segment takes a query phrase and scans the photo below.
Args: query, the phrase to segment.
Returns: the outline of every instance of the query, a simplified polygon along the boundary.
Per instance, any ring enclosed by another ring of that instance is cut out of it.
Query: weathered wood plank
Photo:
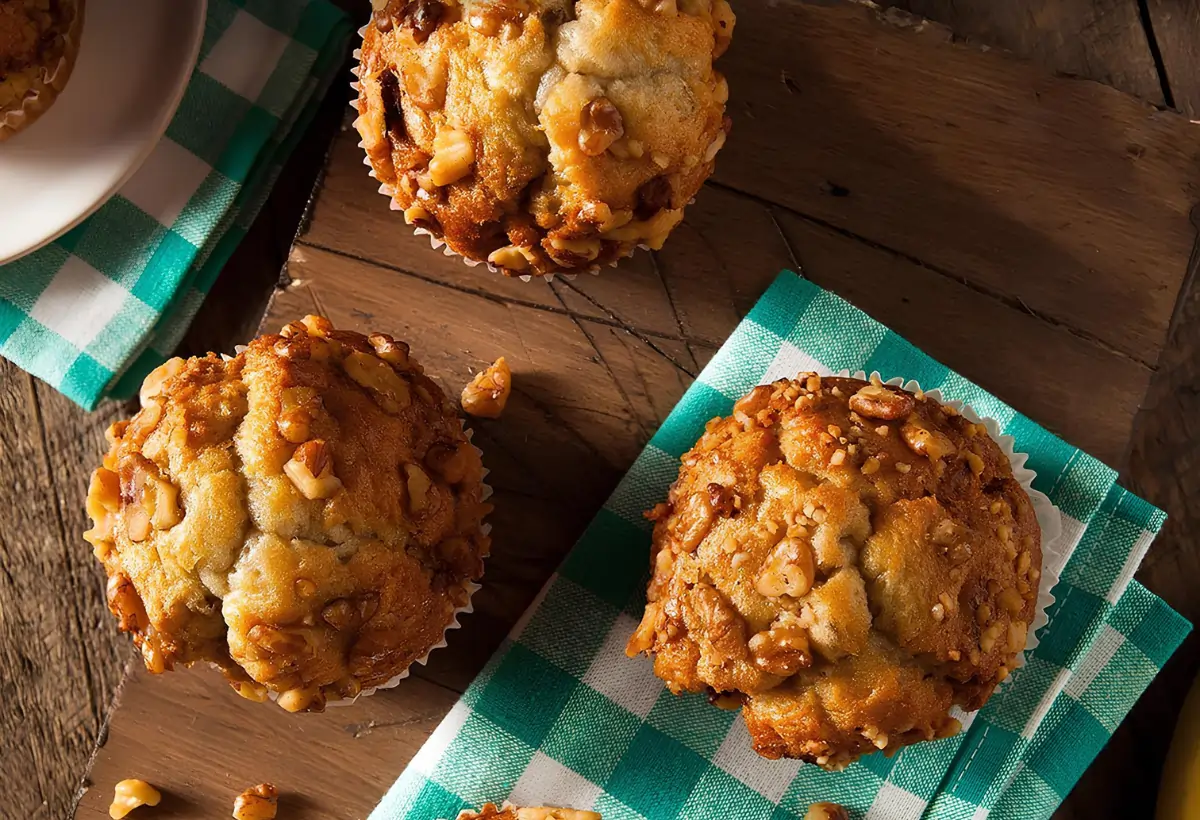
[[[228,689],[214,670],[198,669],[191,674],[154,678],[137,667],[125,683],[120,719],[135,731],[111,733],[90,774],[90,784],[74,816],[86,820],[107,818],[115,782],[134,777],[149,780],[165,794],[158,808],[138,811],[154,818],[229,818],[235,797],[245,788],[264,781],[273,783],[280,791],[279,818],[364,818],[391,783],[377,777],[378,767],[399,771],[458,698],[455,692],[415,678],[359,702],[354,708],[332,709],[321,715],[291,715],[280,709],[267,709],[228,695]],[[165,728],[157,721],[165,710],[174,715],[179,731],[165,744],[142,744],[142,737],[161,737]],[[378,761],[375,769],[364,769],[359,763],[366,758]],[[134,690],[140,695],[136,706],[127,699]]]
[[[1002,47],[1020,58],[1032,60],[1053,71],[1099,81],[1158,105],[1165,103],[1153,56],[1141,22],[1137,0],[1029,0],[1019,3],[984,0],[881,0],[880,6],[901,9],[948,26],[957,39],[980,45]]]
[[[895,250],[1029,308],[1150,365],[1163,342],[1192,238],[1186,214],[1200,195],[1200,132],[1183,118],[1094,83],[1058,77],[1002,54],[948,43],[943,30],[902,28],[881,21],[873,8],[851,3],[825,4],[783,0],[768,14],[743,14],[723,68],[730,81],[733,132],[717,163],[716,180]]]
[[[1186,0],[1147,0],[1146,4],[1150,17],[1153,34],[1159,49],[1175,107],[1193,119],[1200,119],[1200,5]]]
[[[74,781],[94,742],[95,732],[120,671],[112,661],[119,641],[103,604],[103,585],[87,546],[73,537],[82,523],[82,505],[86,484],[86,466],[101,455],[106,415],[83,416],[65,400],[6,362],[0,362],[0,484],[8,493],[5,512],[0,517],[0,700],[0,757],[4,762],[7,807],[21,807],[28,818],[64,817],[73,802]]]

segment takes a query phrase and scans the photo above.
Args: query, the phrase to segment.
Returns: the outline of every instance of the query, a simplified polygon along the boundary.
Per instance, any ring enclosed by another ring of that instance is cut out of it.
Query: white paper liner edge
[[[1061,570],[1070,555],[1063,537],[1062,515],[1047,496],[1031,486],[1037,473],[1025,467],[1029,455],[1015,452],[1015,438],[1002,434],[1000,426],[993,418],[981,416],[962,401],[944,398],[938,388],[922,392],[939,403],[953,408],[969,421],[983,424],[989,434],[1009,460],[1015,478],[1029,496],[1036,515],[1041,533],[1042,560],[1034,618],[1028,629],[1025,647],[1015,658],[1011,668],[1016,669],[1024,665],[1026,653],[1030,652],[1039,645],[1037,632],[1049,622],[1047,608],[1056,601],[1051,590],[1059,582]],[[897,377],[883,382],[911,392],[922,390],[918,382]],[[842,370],[838,375],[868,380],[869,376],[863,371]],[[997,685],[997,690],[1012,679],[1011,675]],[[880,376],[876,371],[870,375]]]

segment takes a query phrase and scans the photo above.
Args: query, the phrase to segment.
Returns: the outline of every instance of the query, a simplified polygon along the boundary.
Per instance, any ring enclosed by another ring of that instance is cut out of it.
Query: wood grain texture
[[[1200,119],[1200,5],[1192,0],[1146,0],[1153,34],[1159,48],[1175,108],[1193,119]]]
[[[338,138],[310,226],[289,257],[286,286],[276,294],[264,323],[267,329],[314,310],[349,328],[385,330],[408,340],[429,372],[455,393],[476,369],[504,353],[514,368],[517,389],[503,420],[472,422],[496,488],[495,547],[473,616],[405,687],[321,716],[290,716],[238,700],[210,673],[129,676],[78,816],[101,817],[116,779],[137,774],[162,784],[171,793],[156,817],[220,816],[240,788],[269,776],[282,788],[290,818],[363,817],[502,638],[690,381],[781,267],[802,267],[813,280],[844,295],[933,354],[1069,439],[1117,465],[1129,444],[1130,428],[1165,337],[1192,237],[1185,215],[1195,192],[1199,135],[1183,121],[1098,85],[1056,77],[1004,57],[957,45],[938,27],[892,27],[865,7],[785,2],[741,8],[737,39],[724,64],[734,90],[735,134],[721,157],[717,182],[704,190],[663,252],[642,253],[597,277],[525,284],[468,268],[410,235],[366,178],[352,133]],[[385,752],[337,733],[372,721],[389,727]],[[1129,740],[1114,765],[1167,741],[1162,724]],[[1073,796],[1062,816],[1090,816],[1076,809]]]
[[[978,45],[999,46],[1019,57],[1039,63],[1054,72],[1093,79],[1139,97],[1156,105],[1164,104],[1164,96],[1150,47],[1140,20],[1137,0],[1028,0],[1024,2],[994,2],[990,0],[882,0],[882,6],[904,10],[951,27],[956,38]]]
[[[723,68],[729,78],[734,129],[718,163],[715,179],[914,258],[935,270],[1006,299],[1151,366],[1162,344],[1193,237],[1187,212],[1200,195],[1200,132],[1185,119],[1095,83],[1064,79],[1004,55],[948,43],[944,28],[892,26],[870,7],[854,3],[817,4],[784,0],[769,14],[743,14]]]

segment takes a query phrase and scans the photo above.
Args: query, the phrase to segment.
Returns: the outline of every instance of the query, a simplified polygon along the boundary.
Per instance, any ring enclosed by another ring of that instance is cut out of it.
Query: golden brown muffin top
[[[445,240],[452,250],[473,260],[486,260],[510,274],[542,274],[605,265],[642,243],[658,249],[710,172],[729,126],[723,112],[729,89],[711,63],[728,45],[735,19],[726,0],[394,0],[379,4],[362,46],[358,127],[372,169],[407,221]]]
[[[876,748],[888,750],[957,730],[947,711],[954,704],[977,710],[1012,669],[1034,615],[1041,562],[1040,530],[1029,497],[1013,476],[1010,462],[985,429],[926,396],[863,380],[806,374],[759,387],[736,403],[731,417],[713,419],[683,462],[667,501],[647,515],[655,521],[647,611],[627,650],[654,652],[656,673],[673,690],[711,691],[715,702],[742,709],[757,752],[768,757],[797,757],[836,767]]]
[[[255,340],[238,356],[173,359],[148,377],[141,391],[142,411],[110,428],[111,449],[93,477],[87,505],[96,525],[86,535],[109,574],[109,606],[136,639],[152,672],[205,660],[219,665],[241,694],[258,700],[273,692],[286,709],[320,709],[327,698],[348,697],[392,679],[439,642],[456,609],[465,605],[488,550],[480,457],[465,436],[452,405],[409,355],[408,346],[385,335],[337,331],[323,318],[312,316]]]
[[[0,113],[6,107],[19,103],[27,92],[33,89],[44,73],[56,66],[64,51],[64,36],[79,11],[76,3],[62,0],[0,0]]]
[[[551,807],[518,807],[507,804],[499,808],[494,803],[485,803],[478,812],[466,810],[459,813],[456,820],[601,820],[601,814],[590,811]]]

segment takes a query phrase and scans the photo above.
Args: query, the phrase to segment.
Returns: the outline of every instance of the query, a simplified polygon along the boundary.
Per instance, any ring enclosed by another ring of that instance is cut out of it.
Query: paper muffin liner
[[[56,64],[45,68],[40,81],[35,87],[32,93],[23,100],[20,107],[0,113],[0,143],[30,125],[49,109],[66,86],[75,65],[79,50],[84,20],[84,0],[78,0],[73,4],[74,16],[68,29],[63,33],[64,45],[63,53]]]
[[[557,272],[541,275],[512,273],[487,261],[468,258],[453,250],[446,241],[427,229],[412,225],[412,233],[416,236],[428,236],[432,249],[441,250],[446,257],[457,257],[468,267],[473,268],[483,265],[492,273],[527,282],[534,280],[549,282],[558,277],[572,282],[579,274],[598,275],[603,269],[615,267],[624,259],[631,258],[637,250],[651,250],[646,244],[637,244],[624,254],[603,265],[595,264],[568,273]],[[389,208],[394,211],[404,210],[395,199],[396,190],[394,186],[380,181],[378,193],[389,198]],[[368,176],[377,181],[379,180],[368,156],[363,156],[363,163],[368,169]],[[362,48],[354,48],[352,55],[356,61],[361,61]],[[349,84],[351,89],[357,93],[361,90],[357,79]],[[357,98],[348,104],[358,114],[360,114]],[[365,25],[357,33],[361,41],[369,26]],[[360,66],[356,64],[350,71],[358,79]],[[360,140],[357,147],[361,149],[365,148],[364,142]],[[694,203],[694,196],[687,204]]]
[[[1014,477],[1026,492],[1033,506],[1041,532],[1042,562],[1034,618],[1028,629],[1025,647],[1015,658],[1011,669],[1019,668],[1025,664],[1025,655],[1039,645],[1038,633],[1049,621],[1047,610],[1055,600],[1051,590],[1059,583],[1061,571],[1070,555],[1063,534],[1061,514],[1048,497],[1031,486],[1037,474],[1026,466],[1028,454],[1015,452],[1015,438],[1002,434],[998,421],[988,417],[979,415],[969,405],[957,400],[944,398],[939,389],[921,391],[939,403],[953,408],[969,421],[983,424],[992,440],[998,445],[1009,460]],[[923,390],[918,382],[897,377],[882,382],[912,392]],[[843,370],[839,375],[868,380],[869,376],[864,372]],[[1008,684],[1012,679],[1011,675],[997,685],[997,689]]]
[[[481,584],[468,580],[462,586],[467,593],[467,600],[465,604],[452,610],[451,619],[444,628],[440,640],[428,648],[425,654],[415,660],[393,677],[381,684],[361,690],[355,697],[326,701],[325,708],[354,705],[358,699],[372,695],[380,690],[393,688],[410,675],[413,665],[426,665],[430,655],[434,650],[448,646],[447,633],[452,630],[461,628],[459,616],[473,612],[473,595],[481,588]],[[467,427],[465,421],[460,419],[460,425],[465,437],[482,461],[483,453],[481,449],[473,444],[474,430]],[[492,488],[485,480],[482,484],[481,500],[486,502],[494,493]],[[481,523],[481,531],[485,536],[490,534],[492,527],[484,519]],[[279,693],[268,689],[268,697],[273,702],[277,700]],[[247,349],[247,345],[235,345],[235,353],[239,354]],[[484,466],[481,474],[485,479],[490,471]],[[231,360],[229,356],[222,354],[222,359]]]
[[[430,655],[434,650],[448,646],[447,635],[449,631],[461,628],[459,616],[473,612],[473,595],[481,588],[481,584],[470,580],[462,584],[468,595],[465,605],[453,609],[450,621],[443,630],[441,639],[427,650],[425,654],[387,681],[374,687],[364,689],[352,699],[343,699],[326,702],[326,708],[353,705],[358,699],[375,694],[379,690],[393,688],[409,675],[414,665],[426,665]],[[481,500],[485,501],[493,495],[493,489],[484,481],[482,487]],[[469,442],[473,440],[474,431],[460,421],[464,434]],[[480,528],[484,535],[490,535],[491,525],[483,521]],[[482,460],[483,452],[472,443],[472,447]],[[486,467],[482,471],[485,479],[489,472]],[[272,701],[276,693],[271,693]]]

